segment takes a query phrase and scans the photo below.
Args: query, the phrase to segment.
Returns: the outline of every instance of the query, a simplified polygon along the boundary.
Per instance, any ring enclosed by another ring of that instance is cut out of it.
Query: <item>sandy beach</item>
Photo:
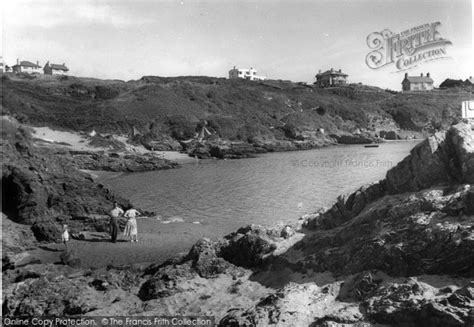
[[[103,151],[108,149],[99,147],[95,147],[88,145],[88,134],[65,131],[54,130],[48,127],[33,127],[33,137],[44,141],[55,147],[64,147],[76,151]],[[126,145],[126,151],[136,154],[154,153],[160,155],[165,159],[176,162],[180,164],[193,162],[196,160],[190,157],[186,154],[175,151],[151,151],[142,146],[133,145],[126,143],[127,138],[124,136],[114,136],[115,139]]]
[[[125,239],[120,232],[117,243],[112,243],[107,233],[90,232],[94,239],[84,240],[80,240],[72,239],[68,244],[68,248],[73,251],[78,258],[80,258],[83,267],[93,267],[118,266],[141,263],[160,263],[170,258],[182,253],[187,253],[194,243],[201,238],[209,235],[206,227],[199,224],[176,222],[166,223],[158,222],[148,218],[137,219],[138,231],[138,243],[132,243]],[[32,251],[31,253],[46,263],[55,263],[60,261],[60,255],[65,248],[63,244],[53,244],[45,244],[42,249]]]

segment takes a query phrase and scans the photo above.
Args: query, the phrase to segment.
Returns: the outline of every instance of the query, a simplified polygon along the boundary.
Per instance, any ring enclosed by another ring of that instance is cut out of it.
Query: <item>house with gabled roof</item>
[[[50,65],[49,60],[44,67],[43,70],[45,75],[63,75],[67,74],[69,70],[65,65],[65,63],[61,64],[51,64]]]
[[[320,87],[327,87],[345,85],[346,83],[346,79],[348,75],[342,72],[341,69],[335,71],[332,67],[331,69],[324,72],[319,71],[319,73],[314,77],[316,77],[316,81],[314,84]]]
[[[17,58],[17,64],[13,66],[12,67],[13,72],[18,73],[39,74],[41,74],[41,65],[40,67],[38,60],[35,65],[35,63],[28,61],[24,61],[26,60],[21,61]]]
[[[408,76],[408,72],[407,74],[406,72],[404,80],[402,82],[402,90],[405,91],[428,91],[433,89],[433,80],[430,76],[430,73],[427,73],[425,77],[422,72],[419,76]]]

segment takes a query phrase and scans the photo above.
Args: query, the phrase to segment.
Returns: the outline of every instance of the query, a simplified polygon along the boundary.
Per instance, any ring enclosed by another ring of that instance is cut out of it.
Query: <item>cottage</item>
[[[61,64],[51,64],[50,65],[49,60],[44,67],[43,70],[45,75],[66,75],[69,70],[65,65],[65,63]]]
[[[344,73],[340,69],[337,71],[332,68],[322,73],[321,74],[321,70],[315,77],[316,77],[316,81],[314,84],[320,87],[327,87],[345,85],[346,83],[346,79],[348,75]]]
[[[430,72],[425,76],[424,77],[422,72],[419,76],[408,76],[408,72],[407,74],[406,72],[404,80],[402,82],[402,90],[405,91],[425,91],[432,90],[433,88],[433,81],[430,76]]]
[[[234,68],[229,71],[229,79],[239,79],[237,78],[252,80],[265,80],[266,78],[267,77],[257,75],[257,70],[256,70],[251,67],[250,69],[239,69],[234,66]]]
[[[38,61],[35,64],[29,61],[21,61],[17,58],[17,64],[12,67],[13,72],[18,73],[39,74],[41,74],[41,68]]]

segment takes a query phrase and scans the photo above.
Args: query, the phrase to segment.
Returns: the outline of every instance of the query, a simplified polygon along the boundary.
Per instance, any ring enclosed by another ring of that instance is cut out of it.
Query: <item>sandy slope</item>
[[[43,140],[54,146],[63,146],[75,151],[102,151],[107,149],[103,148],[88,146],[89,139],[87,134],[64,131],[54,130],[48,127],[32,127],[33,132],[33,137]],[[163,155],[163,158],[180,163],[192,162],[195,160],[186,154],[173,151],[160,151],[158,152]],[[140,154],[151,152],[142,146],[137,146],[126,143],[126,137],[120,136],[113,136],[118,140],[125,144],[128,152]]]

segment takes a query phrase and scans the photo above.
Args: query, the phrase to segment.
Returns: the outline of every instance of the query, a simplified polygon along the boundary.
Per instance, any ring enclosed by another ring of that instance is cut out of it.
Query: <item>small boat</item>
[[[380,146],[377,144],[368,144],[363,146],[366,148],[376,148]]]

